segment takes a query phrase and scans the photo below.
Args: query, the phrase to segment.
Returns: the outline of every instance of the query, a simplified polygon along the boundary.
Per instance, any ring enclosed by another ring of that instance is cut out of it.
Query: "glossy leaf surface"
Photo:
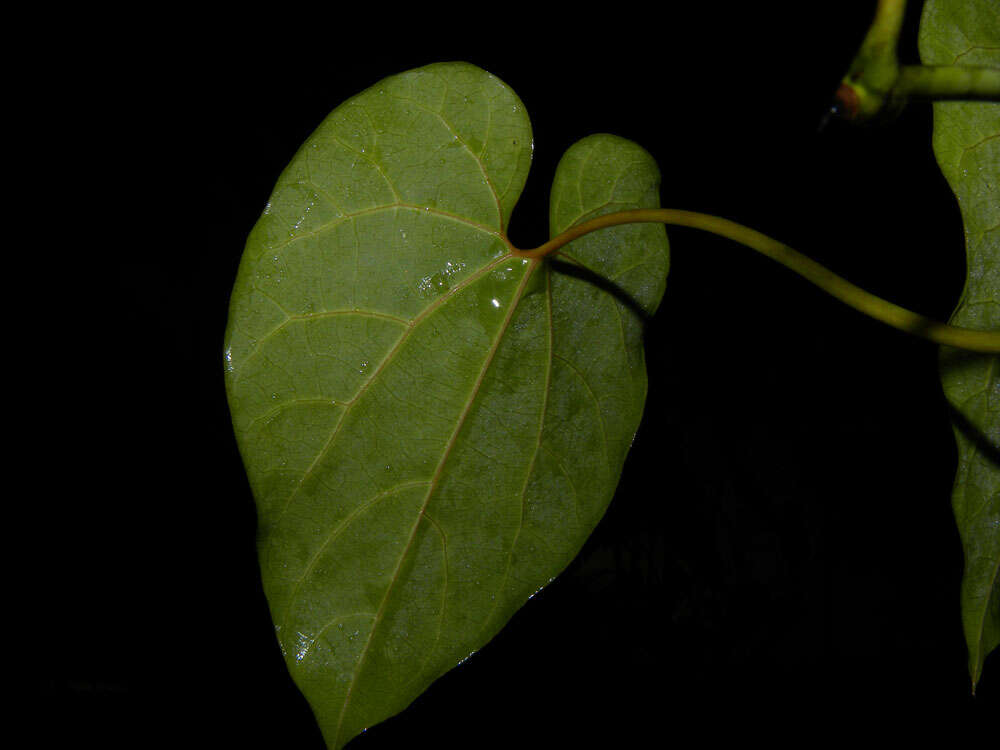
[[[953,507],[965,554],[961,601],[973,687],[979,681],[986,656],[1000,643],[1000,427],[1000,382],[998,378],[998,358],[946,348],[941,357],[942,382],[952,410],[960,462],[953,493]],[[960,303],[951,318],[953,325],[1000,331],[1000,103],[964,102],[939,102],[934,105],[934,150],[941,170],[958,198],[965,229],[968,277]],[[926,65],[983,65],[1000,67],[1000,16],[995,0],[930,0],[925,4],[920,31],[920,52]]]
[[[402,710],[433,681],[485,644],[524,602],[570,563],[608,505],[641,415],[647,388],[639,312],[653,313],[665,289],[667,236],[656,224],[621,227],[573,242],[559,264],[513,257],[505,229],[530,167],[533,135],[522,103],[499,79],[468,64],[439,64],[390,77],[336,108],[294,156],[248,240],[232,297],[224,359],[233,424],[258,508],[259,554],[264,587],[288,669],[311,705],[329,746],[340,747],[365,728]],[[635,144],[610,136],[593,136],[573,146],[559,164],[551,198],[551,232],[604,212],[658,205],[659,173],[653,160]]]

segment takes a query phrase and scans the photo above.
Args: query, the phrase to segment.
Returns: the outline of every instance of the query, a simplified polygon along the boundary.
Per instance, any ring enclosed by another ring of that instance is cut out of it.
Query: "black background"
[[[330,109],[381,78],[431,61],[463,59],[489,69],[517,91],[533,119],[536,159],[509,231],[516,246],[531,247],[546,239],[548,186],[563,151],[592,132],[613,132],[641,143],[661,164],[663,205],[723,215],[783,240],[876,294],[938,318],[946,318],[962,290],[964,261],[961,215],[930,151],[931,107],[914,105],[890,126],[857,129],[836,121],[819,133],[819,121],[871,18],[869,3],[705,4],[667,2],[655,7],[515,12],[496,7],[477,18],[430,6],[403,18],[373,4],[355,17],[322,17],[292,6],[270,8],[247,29],[239,16],[209,25],[201,16],[134,18],[139,42],[88,53],[100,63],[103,91],[86,112],[93,179],[79,199],[94,209],[75,228],[96,250],[81,260],[54,343],[66,354],[43,373],[63,386],[55,413],[61,469],[47,468],[31,523],[49,533],[28,560],[45,583],[32,589],[23,647],[45,747],[64,730],[130,746],[321,748],[309,709],[284,671],[258,578],[253,503],[232,435],[223,391],[221,354],[228,296],[245,239],[283,166]],[[545,745],[612,748],[648,735],[665,742],[688,729],[709,739],[812,738],[872,721],[889,732],[941,722],[963,727],[999,715],[1000,663],[991,658],[977,698],[970,698],[958,604],[962,555],[949,504],[956,455],[932,346],[867,320],[747,249],[689,230],[673,229],[671,272],[663,305],[646,330],[650,390],[645,416],[607,516],[566,572],[525,606],[494,641],[439,681],[402,714],[369,731],[351,747]],[[916,14],[904,31],[903,58],[916,61]]]

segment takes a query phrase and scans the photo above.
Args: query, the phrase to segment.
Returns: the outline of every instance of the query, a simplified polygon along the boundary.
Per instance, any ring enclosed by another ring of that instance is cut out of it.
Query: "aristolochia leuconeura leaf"
[[[557,262],[512,256],[505,229],[528,173],[533,144],[529,119],[518,97],[496,77],[468,64],[439,64],[390,77],[337,107],[294,156],[248,240],[232,296],[225,352],[226,383],[235,430],[258,508],[260,567],[275,627],[291,675],[308,700],[330,747],[340,747],[360,731],[402,710],[437,678],[484,645],[525,601],[570,563],[609,504],[641,415],[647,388],[640,315],[653,313],[664,291],[668,262],[666,231],[654,224],[623,226],[581,238],[564,248]],[[558,166],[551,197],[551,233],[612,210],[658,206],[659,173],[651,157],[634,143],[601,134],[574,144]]]
[[[965,555],[961,602],[973,687],[979,681],[986,656],[1000,643],[1000,383],[997,357],[945,347],[941,359],[942,382],[952,410],[960,462],[953,493],[953,507]],[[962,298],[950,321],[953,325],[984,330],[1000,330],[1000,106],[1000,102],[936,102],[934,106],[934,150],[942,171],[957,196],[965,228],[968,275]],[[995,0],[962,0],[958,2],[928,0],[924,8],[920,30],[920,52],[927,65],[976,65],[1000,67],[1000,14]]]

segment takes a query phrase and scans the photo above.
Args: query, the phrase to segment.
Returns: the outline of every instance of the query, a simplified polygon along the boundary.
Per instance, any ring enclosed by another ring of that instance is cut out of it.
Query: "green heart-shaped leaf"
[[[626,225],[584,237],[565,247],[557,263],[514,256],[505,229],[528,172],[532,149],[530,122],[517,96],[495,77],[468,64],[439,64],[390,77],[338,107],[296,153],[249,238],[232,297],[225,353],[227,387],[235,429],[258,508],[260,561],[264,586],[289,671],[312,706],[329,746],[340,747],[357,733],[407,707],[431,682],[485,644],[531,595],[566,567],[604,513],[640,419],[647,388],[639,314],[654,312],[665,287],[668,241],[661,225]],[[551,233],[612,210],[658,206],[659,173],[651,157],[635,144],[612,136],[593,136],[574,145],[559,164],[551,198]]]

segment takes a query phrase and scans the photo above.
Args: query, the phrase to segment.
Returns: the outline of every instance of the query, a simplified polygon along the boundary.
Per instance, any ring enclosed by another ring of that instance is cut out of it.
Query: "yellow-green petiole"
[[[556,252],[565,245],[586,234],[606,228],[629,223],[660,223],[695,228],[728,238],[753,249],[774,260],[803,277],[845,304],[875,319],[907,333],[944,345],[986,353],[1000,353],[1000,332],[979,331],[947,325],[898,306],[872,294],[838,276],[816,262],[793,249],[761,233],[726,219],[704,214],[674,209],[639,209],[607,214],[572,227],[533,250],[512,249],[512,253],[519,257],[539,259]]]

